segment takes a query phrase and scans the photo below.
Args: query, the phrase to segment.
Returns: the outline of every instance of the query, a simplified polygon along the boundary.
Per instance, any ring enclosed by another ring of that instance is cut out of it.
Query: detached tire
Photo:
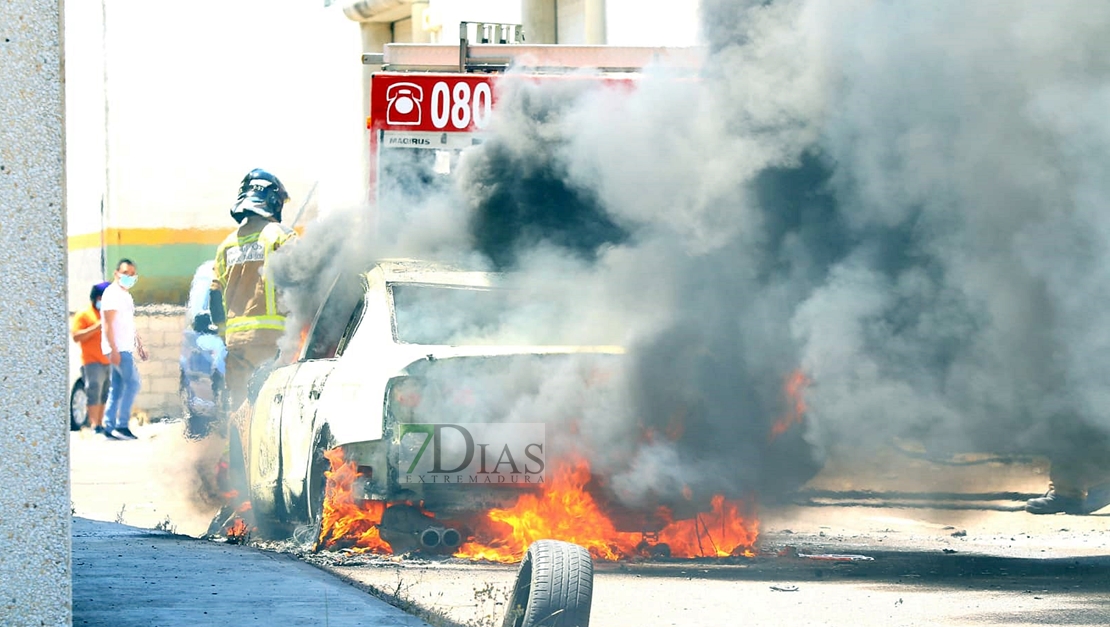
[[[530,546],[521,564],[508,607],[503,627],[588,627],[592,600],[593,565],[591,557],[586,549],[575,544],[552,540],[540,540]]]

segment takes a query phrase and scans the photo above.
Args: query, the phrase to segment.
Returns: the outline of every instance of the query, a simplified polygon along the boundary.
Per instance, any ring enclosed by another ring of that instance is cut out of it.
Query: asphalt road
[[[1045,468],[1034,460],[976,460],[964,465],[929,462],[892,450],[870,455],[839,454],[792,504],[762,508],[759,554],[753,558],[597,564],[592,626],[749,624],[754,625],[1110,625],[1110,507],[1092,516],[1033,516],[1019,510],[1023,498],[1045,489]],[[72,435],[74,509],[78,516],[201,536],[218,504],[203,480],[219,455],[218,442],[186,442],[175,423],[141,427],[136,442],[105,442],[86,432]],[[312,554],[290,543],[271,543],[261,548],[290,553],[357,584],[393,598],[395,603],[442,625],[498,626],[515,567],[444,560],[337,554]],[[867,560],[829,561],[805,555],[861,555]]]

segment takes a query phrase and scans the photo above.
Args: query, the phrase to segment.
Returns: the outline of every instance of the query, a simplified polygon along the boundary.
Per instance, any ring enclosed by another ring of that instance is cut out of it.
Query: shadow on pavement
[[[752,558],[728,558],[724,560],[691,560],[629,564],[596,564],[597,572],[619,572],[648,577],[671,577],[749,581],[830,581],[845,580],[914,586],[926,586],[981,590],[1032,591],[1073,590],[1081,586],[1084,592],[1110,592],[1110,556],[1055,558],[1017,558],[940,552],[886,551],[867,551],[864,556],[872,560],[813,559],[804,557],[759,556]]]

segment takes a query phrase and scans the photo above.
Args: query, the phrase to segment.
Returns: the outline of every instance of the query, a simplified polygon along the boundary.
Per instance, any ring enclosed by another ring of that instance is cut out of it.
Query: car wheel
[[[579,545],[555,540],[538,540],[529,547],[521,564],[502,627],[588,627],[592,600],[593,563],[588,551]]]
[[[257,537],[265,539],[276,540],[287,537],[287,529],[277,520],[259,513],[255,508],[250,506],[250,490],[244,458],[237,442],[230,442],[226,474],[227,501],[211,522],[208,532],[209,536],[226,535],[229,528],[235,523],[236,519],[241,519],[249,531],[250,537]]]
[[[280,452],[274,451],[273,455],[278,455],[278,475],[275,485],[264,488],[270,494],[255,492],[255,485],[248,479],[251,473],[241,461],[243,486],[250,486],[247,493],[252,504],[243,515],[253,526],[253,533],[261,538],[272,540],[281,540],[291,537],[292,530],[288,522],[289,518],[282,488],[282,477]],[[272,508],[266,507],[272,503]]]
[[[69,405],[71,422],[70,427],[71,431],[79,431],[88,423],[88,398],[82,378],[78,378],[71,390],[70,401]]]
[[[311,542],[315,545],[319,540],[322,522],[327,480],[325,473],[330,470],[330,463],[323,454],[334,447],[334,441],[329,432],[325,427],[317,437],[313,449],[311,462],[309,466],[304,493],[304,516],[313,535]]]

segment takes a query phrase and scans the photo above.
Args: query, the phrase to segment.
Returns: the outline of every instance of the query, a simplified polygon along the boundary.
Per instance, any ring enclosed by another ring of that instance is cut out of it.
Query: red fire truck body
[[[701,51],[689,48],[669,48],[500,44],[463,44],[459,46],[426,44],[389,44],[382,55],[365,55],[364,63],[381,62],[383,70],[372,75],[370,88],[369,145],[369,190],[374,205],[381,201],[380,186],[390,184],[392,178],[406,178],[413,168],[429,169],[436,175],[448,175],[461,152],[481,142],[499,98],[498,84],[507,68],[514,67],[514,75],[538,82],[556,80],[586,80],[601,86],[630,86],[638,79],[643,68],[652,62],[663,62],[672,67],[698,67]]]

